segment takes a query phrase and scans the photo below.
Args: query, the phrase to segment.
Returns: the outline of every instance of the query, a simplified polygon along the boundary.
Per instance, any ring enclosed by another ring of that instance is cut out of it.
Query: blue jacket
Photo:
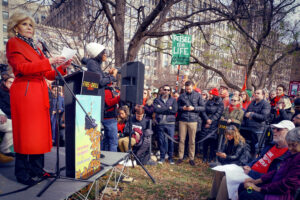
[[[154,109],[155,114],[156,112],[156,119],[159,124],[163,118],[164,114],[166,117],[166,121],[169,122],[174,122],[176,121],[176,117],[175,116],[177,112],[178,109],[177,100],[170,96],[165,104],[163,100],[161,95],[160,97],[156,98],[153,103]]]

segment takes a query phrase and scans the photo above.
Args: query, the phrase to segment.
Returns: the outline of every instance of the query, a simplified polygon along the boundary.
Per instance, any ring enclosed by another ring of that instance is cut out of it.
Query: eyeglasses
[[[279,132],[283,130],[283,128],[272,128],[273,131],[275,131]]]
[[[170,89],[164,89],[164,91],[170,91]]]
[[[288,143],[288,147],[291,148],[296,148],[297,147],[299,143],[295,142],[291,142],[293,143]]]

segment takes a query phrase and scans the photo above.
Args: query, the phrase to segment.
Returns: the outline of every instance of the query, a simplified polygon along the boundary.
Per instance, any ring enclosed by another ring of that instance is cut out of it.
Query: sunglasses
[[[170,91],[170,89],[164,89],[164,91]]]
[[[283,128],[272,128],[273,131],[275,131],[279,132],[283,130]]]

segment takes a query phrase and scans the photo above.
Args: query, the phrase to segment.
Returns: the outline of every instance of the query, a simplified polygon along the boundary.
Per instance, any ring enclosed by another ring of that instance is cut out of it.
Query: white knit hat
[[[86,48],[87,50],[88,55],[93,58],[97,57],[105,48],[106,47],[102,45],[94,42],[92,42],[88,44]]]

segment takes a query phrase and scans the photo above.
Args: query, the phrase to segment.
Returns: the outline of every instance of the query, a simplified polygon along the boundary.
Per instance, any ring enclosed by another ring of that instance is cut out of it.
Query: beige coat
[[[226,107],[222,115],[222,117],[226,119],[226,120],[231,119],[232,122],[239,124],[241,124],[243,119],[244,113],[245,112],[241,109],[234,109],[230,114],[229,111],[229,107]]]

